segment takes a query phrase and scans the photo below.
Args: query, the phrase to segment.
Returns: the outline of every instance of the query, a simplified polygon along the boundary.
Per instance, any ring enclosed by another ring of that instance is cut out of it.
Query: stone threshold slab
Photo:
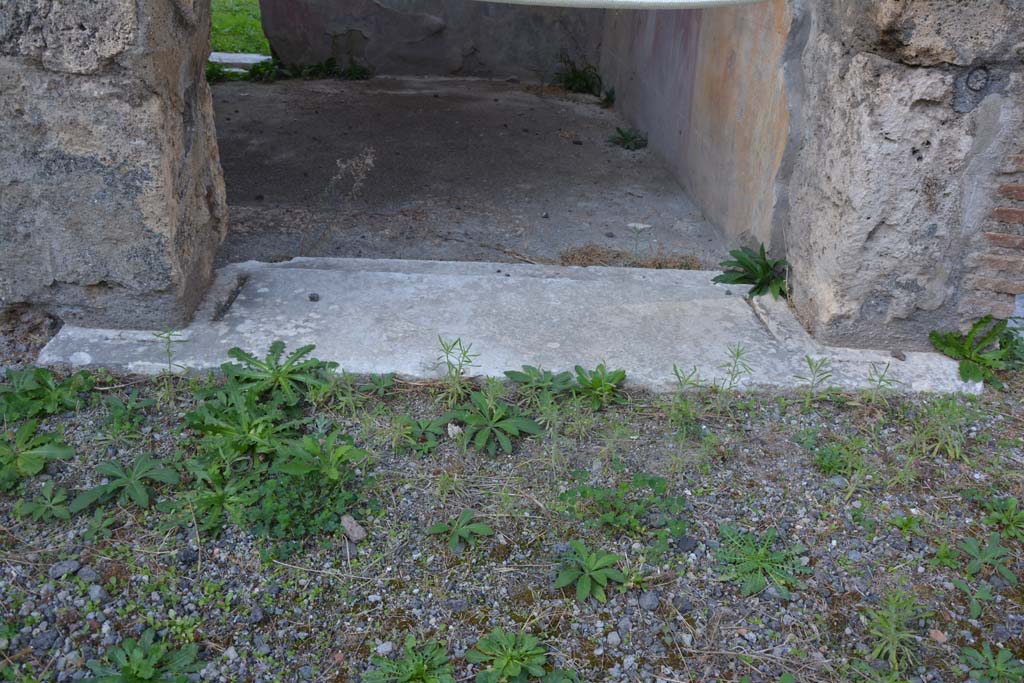
[[[834,385],[847,389],[868,388],[872,367],[878,373],[887,366],[903,391],[980,391],[980,387],[959,381],[956,363],[938,354],[909,352],[899,359],[887,352],[821,346],[804,331],[785,303],[761,298],[752,303],[744,299],[745,288],[712,284],[713,272],[594,267],[588,268],[472,262],[301,258],[279,263],[246,262],[223,267],[192,324],[179,332],[173,345],[175,367],[192,371],[214,369],[227,360],[227,350],[236,346],[262,355],[273,340],[284,339],[289,349],[315,343],[317,357],[335,362],[353,374],[394,372],[409,379],[438,377],[439,339],[461,338],[479,356],[472,375],[499,376],[526,363],[558,371],[605,362],[611,367],[626,369],[630,385],[661,391],[674,387],[673,364],[687,370],[695,367],[705,381],[722,377],[730,346],[742,345],[752,370],[745,387],[796,387],[807,370],[805,356],[830,358]],[[138,373],[157,373],[167,369],[165,344],[150,330],[110,330],[65,326],[40,353],[40,363],[103,367]]]

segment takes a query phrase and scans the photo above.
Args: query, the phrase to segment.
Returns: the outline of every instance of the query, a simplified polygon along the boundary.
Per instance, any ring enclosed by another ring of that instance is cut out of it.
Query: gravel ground
[[[631,394],[628,403],[598,411],[566,406],[558,433],[519,442],[511,454],[490,455],[463,448],[446,436],[429,455],[396,454],[391,445],[395,417],[442,415],[430,385],[400,383],[385,397],[366,396],[359,406],[333,401],[309,412],[343,427],[375,460],[353,513],[360,529],[313,537],[288,557],[267,557],[265,541],[230,524],[217,539],[192,527],[169,528],[159,507],[109,506],[109,537],[86,540],[91,514],[42,523],[14,514],[16,501],[35,498],[48,481],[74,494],[99,482],[96,465],[111,459],[128,464],[145,452],[168,464],[188,460],[197,448],[182,418],[194,408],[195,379],[101,376],[79,410],[42,419],[41,430],[60,431],[76,452],[0,498],[0,671],[18,681],[69,681],[87,676],[86,660],[101,659],[117,644],[150,628],[176,648],[195,642],[205,666],[193,679],[208,681],[359,681],[376,656],[396,656],[407,634],[436,638],[448,648],[458,681],[470,680],[480,668],[464,658],[477,640],[497,626],[538,635],[548,649],[549,664],[576,671],[587,681],[777,681],[788,672],[798,681],[967,681],[960,648],[990,646],[1024,657],[1024,592],[987,566],[970,576],[963,554],[944,565],[936,560],[968,538],[985,539],[1000,527],[985,523],[987,503],[1005,496],[1024,498],[1024,384],[1018,380],[1006,391],[946,404],[932,398],[835,394],[805,403],[803,394],[686,394],[697,419],[680,420],[679,398]],[[777,529],[776,549],[803,547],[795,563],[805,572],[791,595],[773,585],[745,597],[736,582],[723,580],[721,524],[759,533]],[[620,556],[627,585],[610,589],[607,604],[577,601],[572,591],[553,588],[561,557],[573,538]],[[906,643],[915,660],[900,676],[886,679],[887,666],[876,658],[871,616],[897,590],[913,596]],[[626,498],[641,501],[632,526],[600,524],[600,508],[571,500],[583,472],[591,486],[615,487],[642,473],[665,479],[667,492],[627,486]],[[495,534],[457,553],[426,530],[469,507]],[[112,438],[105,396],[157,399],[130,437]],[[841,472],[818,465],[830,444],[846,444],[860,463]],[[1007,570],[1019,577],[1024,566],[1024,543],[1005,537]],[[993,595],[973,618],[960,578],[974,591],[988,584]],[[186,483],[159,489],[163,500],[174,500]]]

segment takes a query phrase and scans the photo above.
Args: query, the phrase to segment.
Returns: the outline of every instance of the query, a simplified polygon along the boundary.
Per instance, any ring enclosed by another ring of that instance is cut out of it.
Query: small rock
[[[180,549],[177,556],[178,563],[184,565],[189,566],[197,563],[199,558],[197,550],[187,547]]]
[[[30,642],[30,646],[33,651],[38,652],[49,650],[55,645],[59,637],[59,633],[55,630],[47,630],[34,637]]]
[[[367,533],[363,527],[350,515],[345,515],[340,519],[344,532],[348,539],[354,543],[358,543],[367,538]]]
[[[87,583],[92,584],[100,580],[100,575],[95,570],[88,566],[83,566],[76,574],[78,578]]]
[[[88,594],[91,601],[102,603],[108,601],[110,597],[106,590],[100,584],[94,584],[89,587]]]
[[[78,571],[82,564],[76,560],[65,560],[53,564],[48,571],[49,578],[55,580],[60,579],[67,575]]]
[[[393,644],[389,641],[386,641],[379,644],[376,649],[376,653],[380,656],[388,656],[393,652],[394,648]]]
[[[230,661],[234,661],[238,659],[238,654],[234,646],[230,646],[225,650],[223,654],[226,659]]]
[[[265,616],[263,609],[259,606],[255,606],[251,611],[248,620],[250,624],[258,624],[262,622]]]
[[[610,647],[618,647],[621,643],[621,638],[617,631],[612,631],[607,635],[606,640]]]
[[[372,594],[367,596],[367,601],[371,603],[378,603],[382,602],[382,597],[378,594]]]
[[[321,299],[319,294],[315,292],[312,292],[308,294],[308,300],[311,302],[317,302]]]
[[[646,591],[642,593],[638,601],[641,608],[649,611],[653,611],[657,609],[659,604],[659,596],[658,591]]]

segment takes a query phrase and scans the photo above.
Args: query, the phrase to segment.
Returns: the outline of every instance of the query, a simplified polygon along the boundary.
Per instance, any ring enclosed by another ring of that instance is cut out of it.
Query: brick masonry
[[[1014,315],[1017,295],[1024,294],[1024,154],[1009,155],[997,179],[998,185],[994,198],[994,207],[983,235],[985,247],[973,260],[971,273],[965,282],[968,292],[961,301],[960,308],[970,318],[979,318],[989,312],[1000,319]]]

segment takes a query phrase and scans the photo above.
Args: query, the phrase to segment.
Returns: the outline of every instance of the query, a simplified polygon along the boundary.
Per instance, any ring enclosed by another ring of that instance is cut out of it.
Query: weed
[[[567,504],[572,515],[593,525],[610,527],[631,534],[644,533],[650,524],[650,517],[655,516],[663,520],[681,514],[685,508],[685,497],[667,495],[668,484],[664,478],[641,473],[636,473],[630,482],[621,482],[614,488],[597,487],[584,484],[569,489],[559,496],[559,500]],[[685,530],[685,523],[681,521],[669,521],[669,530],[680,536]],[[581,478],[585,478],[584,474],[576,474]]]
[[[129,500],[142,508],[148,508],[153,493],[149,483],[177,484],[179,480],[178,474],[172,469],[166,467],[147,454],[139,457],[127,471],[121,464],[114,462],[103,463],[97,467],[97,473],[107,478],[109,482],[80,493],[71,503],[69,507],[70,512],[76,513],[86,509],[94,504],[117,498],[119,505],[125,505]]]
[[[290,354],[282,361],[285,349],[285,343],[279,340],[272,343],[265,358],[261,360],[254,355],[236,347],[228,350],[228,355],[242,364],[225,363],[221,367],[227,377],[258,395],[272,393],[283,400],[286,405],[295,405],[312,388],[326,385],[325,373],[336,369],[338,364],[311,358],[302,360],[316,348],[312,345],[302,346]]]
[[[1011,651],[1003,648],[999,649],[998,654],[993,654],[990,643],[984,642],[980,651],[974,648],[966,647],[962,649],[961,663],[968,668],[971,679],[980,683],[1021,683],[1024,679],[1024,663],[1014,657]]]
[[[212,84],[222,82],[228,80],[229,75],[228,73],[222,64],[214,62],[208,62],[206,66],[205,76],[207,82]]]
[[[107,514],[102,508],[97,508],[94,512],[93,516],[89,519],[86,530],[84,534],[85,539],[91,542],[95,542],[101,539],[110,538],[115,519]]]
[[[602,91],[602,79],[596,66],[586,63],[578,66],[575,61],[566,52],[562,52],[558,58],[562,66],[560,71],[556,72],[554,80],[555,84],[570,92],[582,93],[596,96],[600,96]]]
[[[154,643],[155,633],[153,629],[147,629],[138,641],[127,638],[118,646],[113,647],[107,654],[108,665],[92,659],[88,663],[88,668],[95,676],[82,681],[97,683],[138,683],[142,681],[156,683],[187,683],[190,679],[189,674],[197,673],[203,669],[206,664],[196,659],[198,649],[197,645],[190,645],[178,650],[171,650],[166,643]]]
[[[808,385],[804,395],[804,407],[806,411],[810,410],[813,402],[817,398],[820,391],[832,379],[831,360],[826,357],[815,359],[806,354],[805,359],[808,368],[807,375],[796,375],[797,379]]]
[[[5,373],[5,382],[0,385],[0,424],[43,415],[52,415],[76,409],[80,406],[82,393],[90,391],[94,384],[94,377],[86,371],[80,371],[59,382],[48,368],[29,367],[19,370],[7,369]]]
[[[616,132],[609,137],[608,141],[612,144],[619,146],[627,150],[634,151],[647,147],[648,143],[648,139],[646,135],[640,131],[630,128],[624,129],[616,126]]]
[[[426,531],[428,535],[439,535],[444,534],[448,536],[448,544],[452,552],[460,552],[465,546],[474,547],[479,537],[491,536],[495,533],[490,526],[482,522],[473,521],[477,513],[470,509],[464,509],[459,516],[449,521],[436,524]]]
[[[951,459],[960,460],[964,459],[964,451],[966,444],[966,434],[969,421],[973,418],[973,414],[959,397],[953,394],[931,398],[926,404],[921,419],[915,422],[915,430],[913,440],[913,447],[922,454],[931,457],[941,454]]]
[[[396,418],[394,435],[392,441],[392,447],[398,452],[412,452],[422,455],[432,452],[438,445],[445,432],[445,427],[449,420],[447,415],[437,418],[415,419],[407,415],[401,415]]]
[[[1005,539],[1015,539],[1019,541],[1024,541],[1024,510],[1018,509],[1018,501],[1016,497],[1008,497],[994,500],[986,505],[989,513],[982,521],[986,524],[1000,527],[1000,536]]]
[[[897,515],[890,520],[890,524],[901,532],[901,535],[907,540],[914,536],[919,536],[923,535],[921,527],[921,518],[912,514],[901,516]]]
[[[273,82],[280,79],[294,78],[295,74],[293,70],[288,68],[281,62],[275,59],[258,62],[249,68],[246,76],[248,80],[258,82]]]
[[[802,583],[796,575],[810,573],[810,569],[803,565],[799,559],[805,548],[798,544],[779,550],[772,549],[778,536],[776,529],[768,529],[760,539],[755,534],[741,531],[731,524],[722,524],[719,528],[722,543],[716,554],[722,579],[739,583],[742,595],[748,596],[761,592],[771,583],[782,598],[790,598],[789,588],[802,588]]]
[[[848,477],[863,466],[863,454],[868,445],[867,441],[861,437],[850,437],[842,439],[838,439],[816,449],[815,456],[815,466],[823,475],[831,477],[839,475]]]
[[[444,375],[442,379],[444,387],[441,393],[442,400],[449,408],[465,400],[472,390],[472,386],[466,375],[469,369],[476,366],[474,361],[479,355],[472,352],[472,344],[466,344],[459,338],[449,341],[438,338],[443,354],[438,358],[437,365],[444,367]]]
[[[935,349],[959,362],[959,375],[964,381],[987,382],[997,388],[1002,388],[1002,383],[996,374],[1007,369],[1007,356],[1009,349],[1000,343],[1007,331],[1008,320],[995,321],[992,315],[987,315],[975,323],[966,335],[954,331],[946,332],[932,331],[928,337]]]
[[[524,682],[530,677],[540,678],[544,676],[547,650],[538,638],[526,633],[509,633],[500,628],[496,628],[489,634],[479,639],[474,648],[466,652],[465,659],[473,664],[486,664],[487,668],[476,675],[476,683],[503,683]]]
[[[539,367],[524,365],[520,371],[505,371],[505,376],[518,385],[518,391],[527,407],[539,409],[542,403],[559,396],[573,389],[574,385],[573,375],[567,371],[556,373]]]
[[[454,683],[453,669],[446,651],[436,640],[429,640],[421,644],[411,634],[406,637],[401,655],[394,661],[378,656],[372,657],[372,663],[376,668],[363,674],[361,679],[366,683]]]
[[[65,489],[55,489],[53,481],[47,481],[43,486],[39,497],[31,501],[18,501],[15,506],[15,513],[22,517],[30,517],[36,521],[49,521],[55,519],[70,520],[70,513],[66,504],[68,497]]]
[[[888,405],[888,395],[892,393],[901,382],[891,375],[891,363],[887,362],[880,370],[877,363],[871,363],[869,367],[868,376],[868,382],[871,388],[867,390],[867,396],[868,402],[874,405]]]
[[[916,633],[906,625],[925,616],[916,606],[914,596],[902,590],[893,590],[884,597],[879,608],[866,610],[868,634],[875,639],[870,657],[888,663],[891,672],[898,673],[906,670],[916,662],[915,648],[918,638]]]
[[[564,566],[557,576],[554,588],[559,589],[575,584],[576,588],[576,597],[579,602],[584,602],[592,595],[601,605],[607,601],[606,588],[611,583],[625,583],[625,575],[614,566],[624,558],[618,555],[608,553],[598,550],[592,553],[578,539],[570,542],[571,552],[562,557]]]
[[[952,569],[957,569],[960,565],[960,555],[956,548],[950,546],[947,541],[940,541],[938,547],[933,556],[929,561],[930,565],[936,567],[944,567]]]
[[[575,366],[576,379],[578,386],[575,392],[589,401],[593,410],[599,410],[613,403],[624,403],[624,398],[620,392],[620,386],[626,378],[626,372],[620,369],[609,371],[604,363],[599,363],[594,370],[588,371],[579,365]]]
[[[16,432],[0,433],[0,490],[12,490],[21,479],[35,475],[42,471],[48,461],[66,459],[74,456],[74,449],[62,442],[57,434],[41,432],[37,432],[38,424],[37,420],[28,420],[22,424]]]
[[[369,376],[366,382],[358,387],[361,392],[383,398],[388,396],[394,390],[395,382],[395,373],[387,373],[385,374],[374,374]]]
[[[505,453],[512,453],[513,439],[526,435],[537,435],[544,431],[535,421],[520,414],[515,406],[502,402],[493,390],[470,393],[469,401],[460,406],[456,412],[456,418],[464,424],[464,438],[478,450],[485,450],[493,456],[499,445]]]
[[[976,619],[981,616],[983,609],[983,604],[992,601],[995,597],[991,590],[991,586],[986,582],[981,582],[977,591],[972,591],[966,581],[957,578],[952,580],[952,584],[965,595],[969,603],[969,614],[972,619]]]
[[[735,284],[752,285],[747,295],[750,298],[770,293],[775,299],[786,298],[788,289],[786,275],[789,265],[785,259],[770,259],[767,255],[765,245],[761,244],[759,253],[745,247],[740,249],[730,251],[731,260],[724,261],[719,264],[726,270],[714,278],[713,282],[725,284]]]
[[[601,100],[600,105],[604,108],[611,108],[614,106],[616,99],[616,95],[615,88],[609,88],[604,91]]]
[[[1010,556],[1009,550],[1002,546],[1000,542],[1000,535],[992,532],[987,543],[984,547],[975,538],[967,538],[960,544],[960,548],[970,559],[966,569],[968,575],[973,576],[980,573],[987,566],[1013,586],[1017,584],[1017,578],[1013,571],[1006,566],[1006,561]]]
[[[368,462],[369,456],[366,451],[355,447],[352,438],[336,430],[319,438],[306,435],[288,451],[288,458],[281,463],[274,466],[275,471],[298,477],[313,475],[317,478],[336,484],[346,484],[354,478],[354,470]]]

